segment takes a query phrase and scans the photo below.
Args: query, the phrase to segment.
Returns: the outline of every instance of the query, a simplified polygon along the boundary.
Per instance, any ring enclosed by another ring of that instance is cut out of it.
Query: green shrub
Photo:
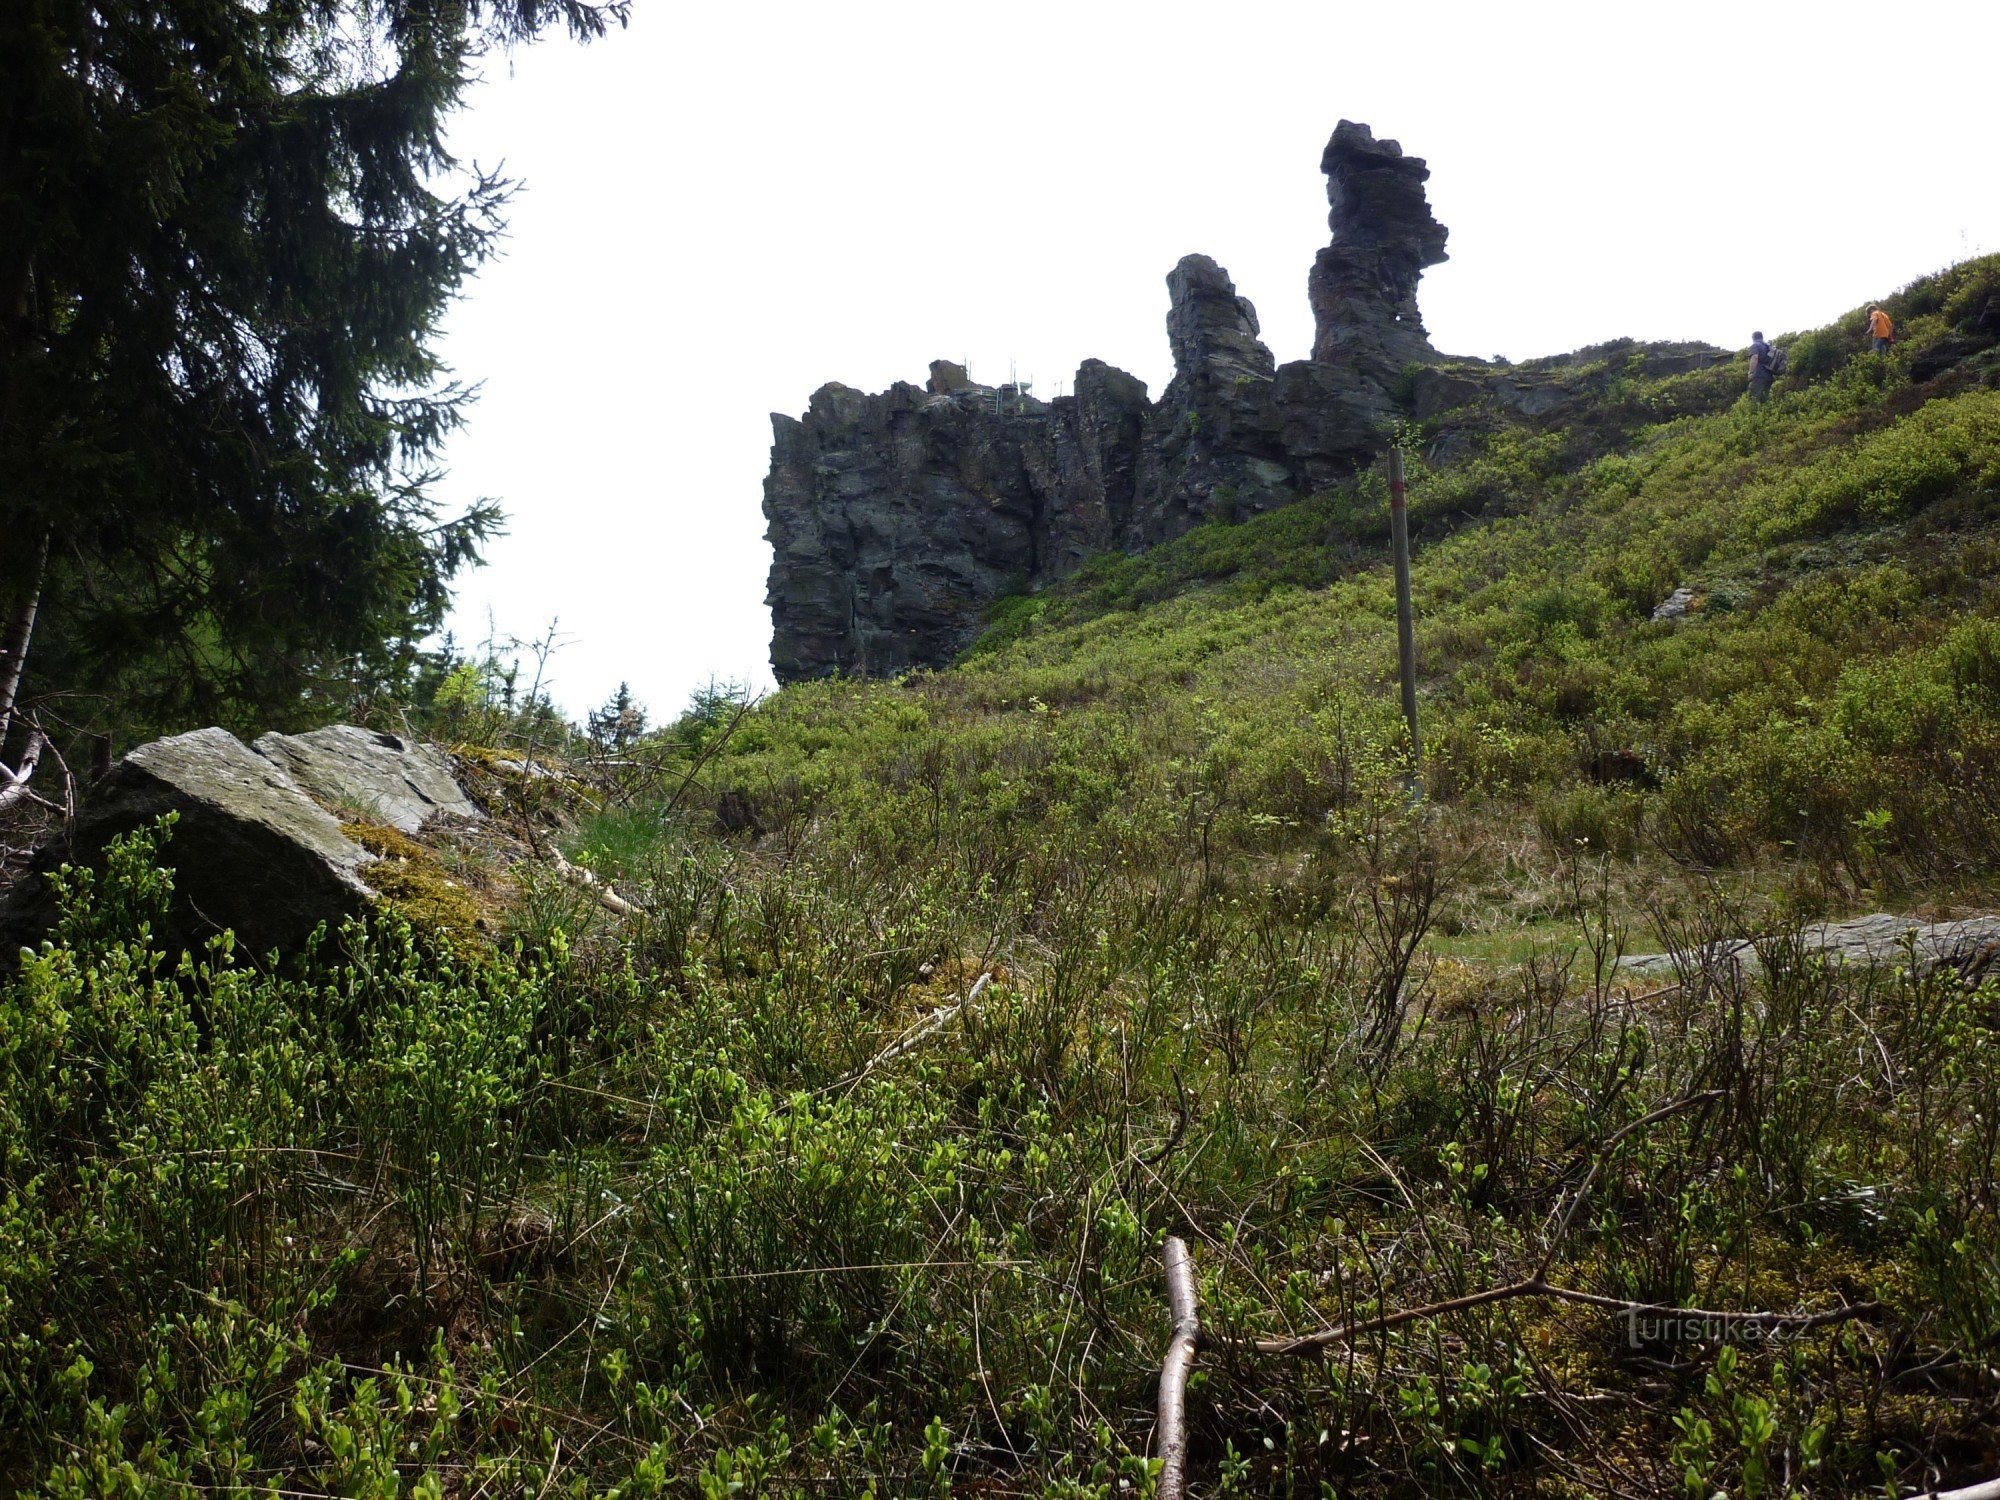
[[[1992,336],[1995,332],[1996,299],[2000,299],[2000,255],[1989,255],[1955,267],[1940,310],[1946,321],[1955,329]]]
[[[1759,531],[1767,541],[1855,521],[1879,523],[1909,516],[1933,501],[1961,490],[1988,490],[2000,485],[2000,392],[1979,392],[1925,407],[1895,425],[1834,450],[1792,474],[1762,483],[1770,515]]]
[[[996,651],[1030,632],[1046,611],[1046,601],[1036,596],[1021,594],[1004,597],[989,605],[985,613],[985,628],[969,650],[969,655],[976,656]]]
[[[1938,648],[1946,682],[1967,706],[1989,715],[2000,714],[2000,619],[1976,617],[1964,621],[1951,630]]]
[[[1992,397],[1910,385],[1897,358],[1851,360],[1760,405],[1733,404],[1740,366],[1650,380],[1639,350],[1614,345],[1562,373],[1558,412],[1477,411],[1484,447],[1462,462],[1412,464],[1425,799],[1410,797],[1379,470],[1300,505],[1211,527],[999,606],[974,659],[899,680],[801,683],[761,703],[701,771],[701,807],[733,791],[756,816],[725,837],[664,778],[736,719],[728,694],[709,694],[659,742],[673,758],[615,772],[579,837],[636,908],[618,923],[531,873],[520,946],[467,965],[382,919],[267,973],[220,944],[186,958],[154,949],[169,882],[141,839],[96,875],[68,874],[58,934],[0,987],[0,1482],[29,1492],[442,1494],[1145,1493],[1163,1327],[1160,1243],[1187,1240],[1214,1338],[1287,1336],[1471,1294],[1533,1271],[1591,1294],[1769,1311],[1883,1302],[1880,1322],[1790,1330],[1786,1341],[1662,1340],[1628,1361],[1624,1320],[1527,1296],[1379,1329],[1324,1362],[1204,1348],[1189,1398],[1196,1490],[1353,1495],[1794,1487],[1802,1496],[1926,1488],[1996,1439],[1995,988],[1811,961],[1787,919],[1992,902],[2000,853],[2000,544],[1982,508],[1937,509],[1991,469]],[[1675,949],[1687,974],[1661,983],[1615,967],[1620,946]],[[1933,286],[1912,338],[1934,338],[1981,269]],[[1647,614],[1681,582],[1708,606],[1671,626]],[[1699,960],[1750,932],[1763,967]]]
[[[1644,799],[1637,793],[1627,790],[1583,784],[1564,789],[1553,789],[1536,794],[1533,809],[1537,828],[1551,850],[1628,858],[1638,850],[1644,813]]]
[[[1862,334],[1836,325],[1800,334],[1786,344],[1787,376],[1793,383],[1811,383],[1827,379],[1841,366],[1864,350],[1867,341]]]

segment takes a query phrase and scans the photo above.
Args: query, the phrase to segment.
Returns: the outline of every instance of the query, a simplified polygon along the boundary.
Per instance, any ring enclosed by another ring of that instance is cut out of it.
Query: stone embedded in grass
[[[1931,924],[1887,913],[1875,913],[1840,922],[1814,924],[1803,929],[1799,942],[1805,953],[1822,955],[1829,963],[1869,965],[1903,964],[1912,954],[1920,973],[1942,965],[1965,969],[1970,974],[1985,974],[2000,964],[2000,916],[1987,915]],[[1737,962],[1754,971],[1762,969],[1753,940],[1745,938],[1714,944],[1705,961],[1720,968]],[[1642,974],[1663,975],[1674,973],[1678,959],[1699,965],[1703,956],[1666,953],[1626,956],[1620,967]]]
[[[1698,611],[1701,603],[1700,596],[1692,589],[1686,586],[1679,586],[1668,597],[1652,610],[1651,619],[1655,622],[1668,622],[1679,621]]]

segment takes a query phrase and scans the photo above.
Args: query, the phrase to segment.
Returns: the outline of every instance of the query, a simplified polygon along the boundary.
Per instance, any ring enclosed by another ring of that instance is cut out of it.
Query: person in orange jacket
[[[1866,321],[1866,331],[1871,338],[1874,352],[1881,353],[1889,352],[1894,342],[1894,325],[1889,315],[1879,306],[1870,306]]]

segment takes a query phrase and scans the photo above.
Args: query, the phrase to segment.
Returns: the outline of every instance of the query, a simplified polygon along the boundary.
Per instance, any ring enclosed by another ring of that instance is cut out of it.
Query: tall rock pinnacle
[[[1447,230],[1432,216],[1423,187],[1429,175],[1424,159],[1404,156],[1396,140],[1376,141],[1368,125],[1341,120],[1323,153],[1333,241],[1318,253],[1308,279],[1308,293],[1316,324],[1313,361],[1348,365],[1369,382],[1388,387],[1407,365],[1436,359],[1421,320],[1415,293],[1424,268],[1445,261]]]

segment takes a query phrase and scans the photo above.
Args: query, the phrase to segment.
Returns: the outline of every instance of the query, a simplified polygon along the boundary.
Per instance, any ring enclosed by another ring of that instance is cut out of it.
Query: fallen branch
[[[1715,1326],[1749,1326],[1803,1330],[1834,1323],[1878,1317],[1886,1310],[1880,1302],[1853,1304],[1817,1313],[1770,1313],[1729,1311],[1631,1302],[1552,1284],[1546,1278],[1581,1204],[1585,1201],[1606,1158],[1630,1135],[1699,1103],[1720,1097],[1720,1090],[1710,1090],[1684,1096],[1644,1115],[1614,1132],[1598,1147],[1584,1179],[1557,1216],[1534,1274],[1524,1280],[1287,1339],[1220,1340],[1227,1346],[1265,1355],[1301,1355],[1415,1322],[1502,1301],[1538,1297],[1605,1309],[1633,1320],[1640,1318]]]
[[[1187,1439],[1185,1419],[1186,1388],[1201,1338],[1198,1303],[1191,1262],[1186,1245],[1179,1237],[1168,1237],[1163,1253],[1173,1333],[1161,1369],[1158,1393],[1158,1449],[1162,1465],[1157,1490],[1158,1500],[1185,1500]]]
[[[1877,1319],[1888,1310],[1881,1302],[1849,1304],[1819,1312],[1750,1312],[1631,1302],[1552,1284],[1539,1276],[1465,1295],[1289,1338],[1242,1339],[1207,1337],[1203,1341],[1262,1355],[1292,1356],[1316,1353],[1367,1334],[1387,1331],[1406,1324],[1493,1303],[1529,1297],[1539,1297],[1599,1308],[1633,1319],[1671,1320],[1708,1326],[1752,1326],[1767,1329],[1805,1330],[1848,1321]]]
[[[639,908],[618,894],[591,871],[570,864],[552,842],[547,848],[550,862],[558,875],[590,893],[602,907],[618,915],[628,917],[638,914]]]
[[[1855,1303],[1817,1312],[1750,1312],[1631,1302],[1549,1283],[1543,1275],[1290,1338],[1247,1339],[1205,1332],[1200,1325],[1192,1263],[1184,1241],[1169,1236],[1163,1250],[1173,1334],[1161,1367],[1158,1400],[1158,1446],[1162,1467],[1157,1494],[1160,1500],[1184,1500],[1186,1452],[1185,1391],[1199,1348],[1219,1348],[1262,1356],[1296,1356],[1319,1353],[1331,1346],[1417,1322],[1504,1301],[1539,1297],[1607,1310],[1629,1318],[1692,1323],[1705,1329],[1734,1326],[1803,1331],[1845,1322],[1878,1319],[1888,1311],[1882,1302]],[[1916,1500],[2000,1500],[2000,1480],[1966,1489],[1920,1496]],[[1694,1102],[1692,1097],[1671,1108],[1678,1109]]]
[[[905,1031],[893,1042],[876,1054],[858,1070],[828,1089],[851,1089],[857,1086],[878,1068],[885,1066],[911,1051],[941,1029],[969,1006],[975,1003],[991,981],[993,975],[988,971],[981,974],[963,999],[949,1007],[942,1007]]]
[[[1994,1479],[1967,1487],[1946,1491],[1926,1491],[1910,1500],[2000,1500],[2000,1479]]]

